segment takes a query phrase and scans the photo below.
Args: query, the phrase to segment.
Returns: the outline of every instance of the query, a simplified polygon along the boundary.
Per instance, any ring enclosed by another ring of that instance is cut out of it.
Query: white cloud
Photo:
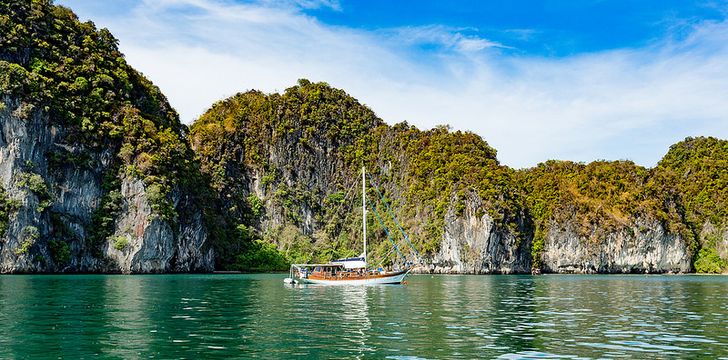
[[[653,166],[670,145],[688,135],[711,135],[728,138],[728,24],[711,22],[698,24],[683,36],[660,40],[644,48],[616,50],[559,58],[513,56],[503,52],[505,45],[466,34],[468,29],[454,29],[436,25],[371,31],[329,26],[303,14],[300,9],[325,6],[340,11],[338,1],[294,0],[284,3],[238,3],[210,0],[144,0],[135,4],[128,14],[109,17],[85,0],[64,0],[83,17],[92,18],[98,25],[107,27],[118,37],[129,62],[158,84],[188,124],[215,101],[250,88],[278,92],[294,84],[298,78],[328,82],[349,92],[390,123],[406,120],[425,129],[446,122],[456,129],[476,131],[499,151],[499,158],[509,166],[524,167],[552,158],[587,161],[599,158],[613,159],[630,158],[643,165]],[[413,49],[434,44],[434,51]]]
[[[509,48],[502,44],[475,36],[471,35],[466,35],[463,33],[472,29],[462,28],[455,28],[438,25],[429,25],[431,26],[404,27],[382,32],[393,37],[401,44],[421,46],[422,45],[434,45],[442,48],[442,50],[453,50],[466,53],[477,52],[490,48]]]

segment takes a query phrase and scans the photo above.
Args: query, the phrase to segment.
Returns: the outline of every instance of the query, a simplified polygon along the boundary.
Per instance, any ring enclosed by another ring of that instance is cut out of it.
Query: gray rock
[[[565,273],[682,273],[691,271],[691,262],[685,242],[680,236],[667,233],[659,221],[652,219],[638,219],[626,229],[607,233],[605,238],[591,239],[578,235],[575,223],[551,224],[545,243],[545,250],[543,256],[543,268],[544,272]]]
[[[426,266],[416,269],[416,272],[478,274],[504,273],[505,274],[530,272],[531,266],[530,248],[528,243],[520,240],[509,231],[500,227],[487,213],[477,217],[478,209],[483,208],[482,200],[476,195],[470,194],[465,202],[465,208],[461,216],[457,216],[452,206],[445,217],[445,231],[439,251],[432,259],[428,259]]]
[[[114,236],[103,243],[97,252],[87,242],[92,231],[92,214],[98,207],[103,196],[102,179],[114,155],[110,149],[94,152],[74,143],[64,143],[67,135],[65,129],[52,123],[46,114],[39,111],[28,111],[26,105],[16,99],[4,98],[5,109],[0,111],[0,183],[12,199],[18,200],[22,204],[17,213],[12,216],[8,231],[0,236],[0,273],[65,272],[111,272],[138,273],[212,271],[215,262],[212,248],[207,242],[207,232],[203,224],[201,212],[179,191],[174,191],[172,196],[177,209],[193,209],[175,221],[165,221],[152,214],[143,182],[138,179],[124,178],[121,187],[123,210],[115,222]],[[71,239],[66,239],[71,256],[67,262],[55,263],[50,248],[54,227],[65,226],[72,234]],[[20,185],[26,174],[36,174],[45,182],[53,204],[48,209],[39,209],[42,198]],[[58,168],[51,168],[47,157],[50,152],[85,153],[90,157],[90,167],[64,163]],[[119,238],[125,238],[126,245],[120,251],[114,246]]]

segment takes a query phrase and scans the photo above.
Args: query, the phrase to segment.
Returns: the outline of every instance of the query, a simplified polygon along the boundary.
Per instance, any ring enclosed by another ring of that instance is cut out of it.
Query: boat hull
[[[310,278],[295,278],[297,282],[309,284],[334,285],[376,285],[397,284],[401,284],[408,274],[408,271],[401,271],[403,272],[396,273],[386,276],[376,276],[358,279],[332,279]]]

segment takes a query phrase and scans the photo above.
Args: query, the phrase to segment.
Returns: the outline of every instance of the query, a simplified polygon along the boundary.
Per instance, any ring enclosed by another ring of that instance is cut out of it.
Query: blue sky
[[[726,11],[715,3],[671,0],[657,1],[627,1],[623,0],[601,1],[534,1],[530,0],[466,1],[421,1],[413,0],[401,1],[374,0],[370,1],[343,1],[336,8],[322,7],[304,11],[327,24],[371,30],[408,26],[423,26],[438,24],[464,29],[472,35],[489,39],[513,47],[513,53],[546,56],[566,56],[580,53],[627,47],[643,46],[660,37],[676,35],[676,31],[688,29],[691,24],[707,20],[723,20]]]
[[[728,139],[728,1],[514,1],[382,1],[290,0],[274,1],[190,0],[58,0],[78,13],[80,18],[110,29],[118,38],[128,61],[162,88],[185,122],[190,123],[215,101],[244,90],[282,91],[304,77],[345,89],[391,124],[405,120],[424,129],[448,123],[456,130],[469,130],[479,134],[498,150],[501,162],[514,167],[528,167],[551,158],[580,161],[628,159],[652,167],[673,143],[687,136],[712,135]]]

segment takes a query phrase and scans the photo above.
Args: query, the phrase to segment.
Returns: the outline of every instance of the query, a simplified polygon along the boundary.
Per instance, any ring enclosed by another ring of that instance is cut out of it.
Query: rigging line
[[[392,251],[396,249],[393,246],[385,255],[377,266],[377,268],[381,267],[381,266],[386,259],[392,252]]]
[[[383,197],[383,196],[379,190],[377,185],[372,176],[368,174],[370,181],[374,187],[377,193],[387,209],[390,215],[393,219],[395,223],[413,251],[414,251],[419,259],[420,255],[400,225],[396,217],[393,213],[390,207]]]
[[[406,257],[403,256],[396,244],[392,238],[387,228],[382,221],[376,209],[372,204],[372,203],[367,200],[367,202],[374,213],[377,219],[384,230],[388,238],[396,250],[398,255],[404,259],[406,260]]]

